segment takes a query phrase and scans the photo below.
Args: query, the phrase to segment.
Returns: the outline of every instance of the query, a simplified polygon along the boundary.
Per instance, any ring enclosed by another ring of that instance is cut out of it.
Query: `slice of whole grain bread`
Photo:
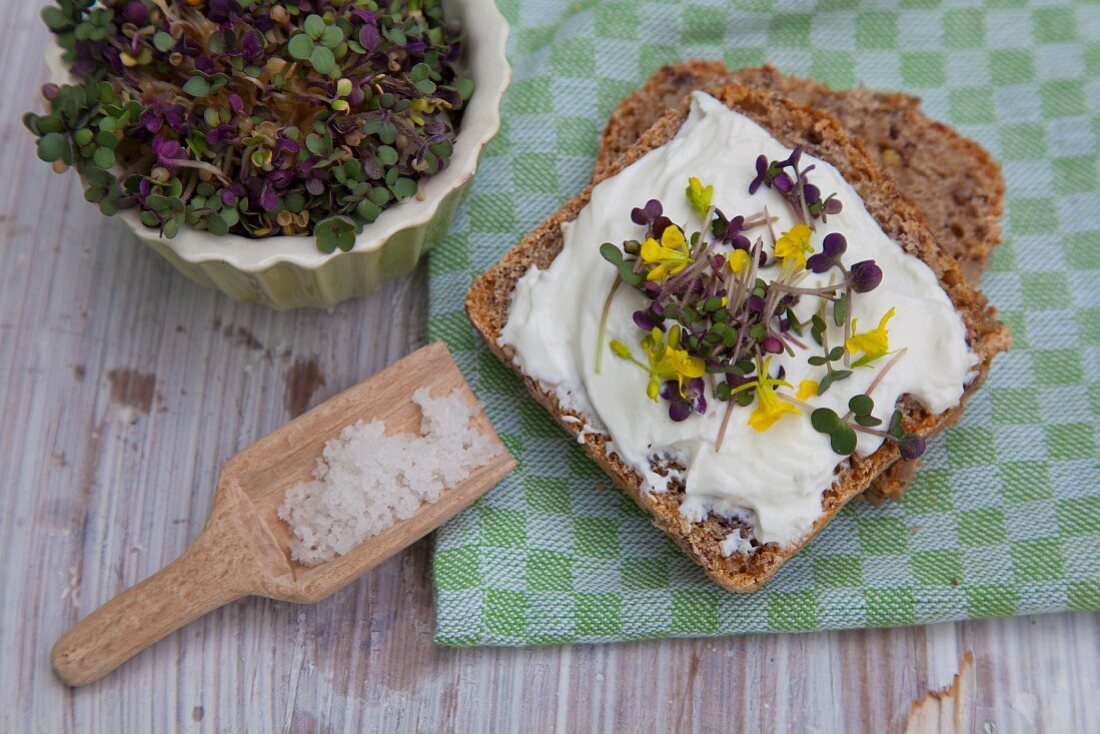
[[[593,175],[594,179],[640,138],[647,128],[669,109],[677,107],[692,91],[738,84],[770,90],[801,104],[830,112],[854,138],[861,140],[885,172],[893,177],[900,192],[916,205],[941,248],[956,259],[963,274],[976,284],[991,250],[1003,240],[999,222],[1003,211],[1004,183],[999,165],[982,146],[921,113],[919,98],[908,95],[876,92],[862,88],[838,91],[813,81],[786,75],[768,65],[731,71],[721,61],[691,61],[661,66],[644,85],[619,102],[603,133]],[[876,504],[887,498],[897,499],[911,483],[918,463],[901,461],[878,476],[864,497]]]
[[[584,446],[585,450],[640,507],[652,515],[656,523],[721,586],[734,591],[753,591],[771,577],[778,567],[827,524],[845,503],[866,489],[872,480],[899,457],[896,446],[890,442],[865,459],[854,458],[837,468],[835,483],[822,494],[822,513],[807,536],[793,546],[760,545],[741,524],[712,516],[695,524],[678,515],[684,487],[673,479],[668,492],[652,493],[643,490],[641,477],[609,448],[609,436],[582,430],[587,418],[561,406],[553,392],[518,370],[512,349],[497,342],[507,319],[515,283],[532,266],[548,268],[562,248],[561,223],[573,220],[588,202],[593,185],[625,168],[647,152],[671,140],[688,115],[686,100],[654,123],[637,142],[598,174],[596,180],[540,225],[471,285],[465,306],[474,326],[486,339],[491,350],[521,376],[530,392]],[[960,405],[940,415],[929,414],[907,395],[900,401],[905,429],[928,436],[955,417],[988,370],[994,356],[1009,346],[1008,330],[995,318],[984,297],[968,284],[953,259],[941,253],[915,207],[898,193],[893,180],[882,173],[861,143],[850,137],[838,121],[825,112],[798,105],[772,92],[741,86],[729,86],[712,92],[721,102],[758,122],[788,148],[802,143],[808,153],[832,162],[859,194],[884,231],[910,253],[922,259],[933,269],[964,321],[971,347],[979,357],[978,378],[966,388]],[[732,531],[750,539],[753,551],[723,557],[719,544]],[[658,471],[681,467],[656,467]]]

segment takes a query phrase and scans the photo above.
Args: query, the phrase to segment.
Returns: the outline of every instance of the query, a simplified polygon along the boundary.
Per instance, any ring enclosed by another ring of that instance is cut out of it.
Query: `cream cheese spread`
[[[563,224],[563,250],[546,270],[532,267],[517,283],[500,343],[514,348],[518,366],[586,418],[588,430],[605,431],[613,440],[616,454],[643,477],[648,491],[666,491],[667,479],[652,471],[651,460],[668,457],[684,467],[685,496],[679,511],[688,520],[699,521],[710,512],[726,517],[737,516],[751,524],[757,540],[787,546],[805,536],[821,513],[821,495],[833,482],[835,469],[846,459],[833,452],[827,436],[814,430],[807,415],[786,415],[763,433],[747,425],[751,407],[736,406],[719,452],[715,447],[726,404],[711,399],[709,411],[678,423],[669,419],[667,405],[646,398],[647,373],[632,364],[605,352],[600,373],[595,372],[598,331],[604,300],[615,278],[615,269],[600,257],[600,244],[641,238],[645,228],[630,222],[630,210],[652,198],[660,200],[672,222],[697,222],[683,193],[690,176],[714,186],[713,204],[730,216],[760,212],[766,204],[778,234],[797,224],[778,192],[766,187],[748,194],[758,153],[778,161],[790,152],[760,126],[707,94],[694,93],[689,117],[674,138],[593,189],[590,201],[573,222]],[[813,182],[826,194],[835,191],[844,210],[817,224],[811,243],[818,252],[825,234],[839,230],[848,242],[845,262],[874,259],[884,273],[881,286],[854,299],[851,315],[870,328],[892,307],[897,311],[889,326],[890,351],[906,350],[874,389],[875,416],[888,421],[898,397],[909,393],[935,414],[956,405],[978,359],[969,348],[964,325],[931,269],[886,235],[855,192],[830,163],[803,154],[804,165],[814,164]],[[635,346],[642,335],[631,315],[645,304],[642,295],[626,286],[617,292],[609,312],[604,350],[613,338]],[[888,359],[882,359],[806,402],[844,414],[850,396],[866,391]],[[772,365],[781,364],[790,383],[821,379],[825,368],[808,364],[809,351],[776,355]],[[856,453],[865,457],[882,445],[880,437],[860,433]],[[809,319],[818,299],[803,298],[795,311],[800,319]],[[746,549],[736,533],[722,545],[726,555]],[[843,331],[829,319],[829,343],[843,343]],[[801,286],[827,285],[827,276],[811,275]]]

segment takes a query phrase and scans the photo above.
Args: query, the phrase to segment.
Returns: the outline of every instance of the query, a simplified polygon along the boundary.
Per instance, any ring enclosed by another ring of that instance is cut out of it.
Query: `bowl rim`
[[[465,64],[475,82],[474,92],[464,110],[451,159],[447,167],[421,183],[415,196],[388,208],[372,223],[363,227],[350,251],[325,254],[316,248],[315,237],[308,235],[281,235],[265,238],[250,238],[234,234],[218,236],[184,225],[174,238],[162,238],[159,233],[144,226],[135,210],[121,210],[117,214],[140,239],[164,245],[185,262],[196,264],[219,261],[245,272],[260,272],[281,264],[290,264],[310,269],[317,269],[338,255],[371,253],[381,250],[391,238],[403,231],[423,227],[431,222],[448,196],[465,185],[475,174],[482,150],[499,130],[501,100],[512,78],[506,52],[510,26],[492,0],[442,0],[445,16],[460,19],[463,28]],[[57,83],[71,82],[72,76],[62,58],[62,49],[50,40],[46,48],[45,59],[50,81]]]

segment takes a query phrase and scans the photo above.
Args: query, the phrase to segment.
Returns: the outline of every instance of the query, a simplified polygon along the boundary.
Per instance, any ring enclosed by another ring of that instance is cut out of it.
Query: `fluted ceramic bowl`
[[[350,252],[320,253],[312,236],[281,236],[253,239],[231,234],[220,237],[184,226],[173,239],[161,238],[158,232],[141,224],[134,209],[117,213],[135,235],[195,282],[219,289],[235,300],[261,303],[280,310],[302,307],[330,308],[343,301],[372,293],[386,280],[411,272],[422,255],[443,237],[477,167],[482,150],[500,128],[500,102],[511,77],[506,55],[508,25],[492,0],[442,0],[446,18],[461,20],[464,36],[463,63],[475,83],[474,93],[465,106],[449,166],[421,183],[417,195],[383,211],[376,221],[364,227]],[[62,83],[72,80],[58,47],[51,42],[45,58],[51,81]]]

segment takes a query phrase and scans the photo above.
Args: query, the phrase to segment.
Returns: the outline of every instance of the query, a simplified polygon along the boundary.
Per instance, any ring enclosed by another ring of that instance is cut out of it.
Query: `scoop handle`
[[[51,653],[51,662],[59,677],[69,686],[82,686],[93,682],[106,675],[139,652],[192,621],[249,593],[247,570],[249,565],[229,536],[208,525],[204,532],[181,557],[154,575],[121,593],[68,630],[56,643]]]

